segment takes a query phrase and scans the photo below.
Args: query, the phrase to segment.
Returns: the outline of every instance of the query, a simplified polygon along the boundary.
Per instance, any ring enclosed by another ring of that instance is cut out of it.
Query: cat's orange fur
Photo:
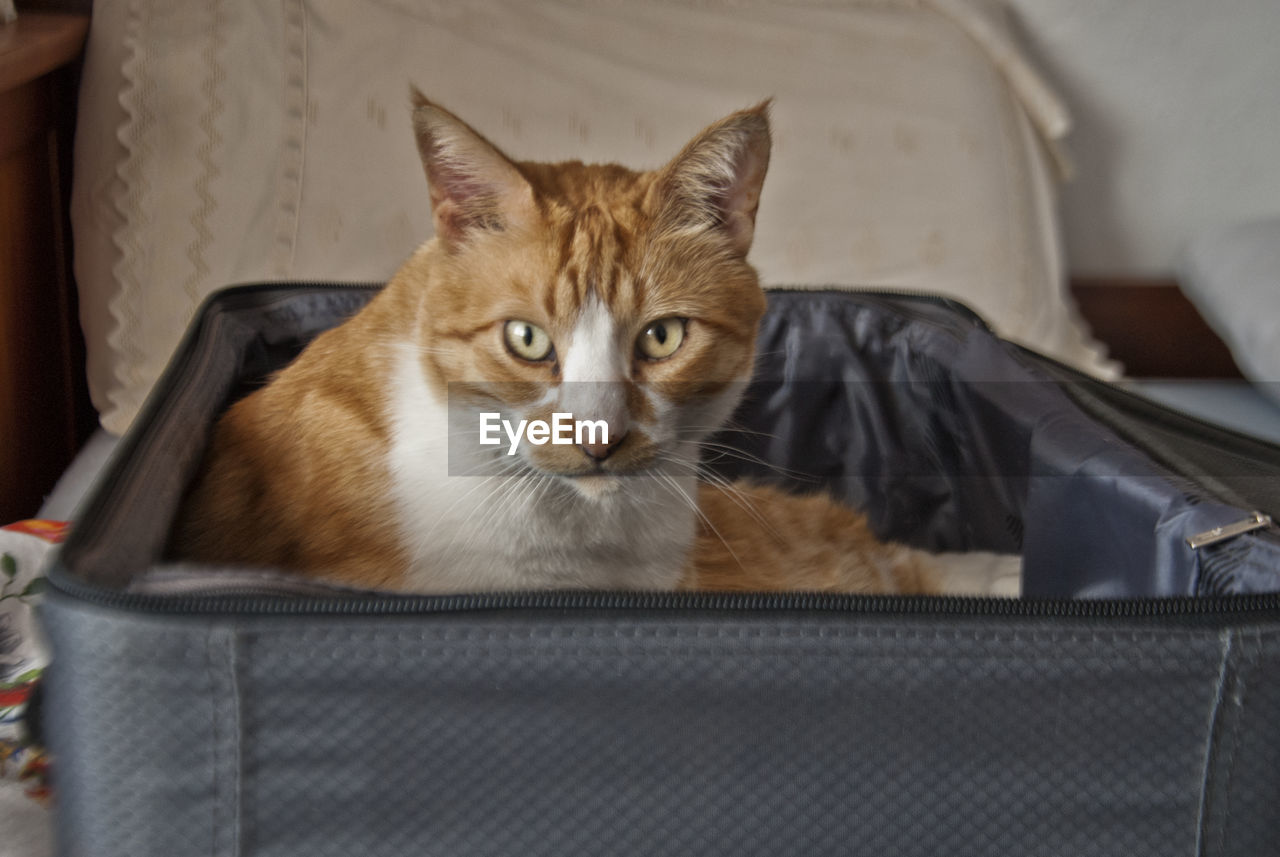
[[[426,167],[437,237],[418,250],[361,314],[322,335],[270,384],[234,405],[218,424],[206,460],[179,515],[172,543],[175,556],[196,561],[276,566],[360,586],[418,589],[423,578],[408,576],[412,550],[390,522],[404,516],[390,487],[398,476],[394,467],[397,347],[409,342],[417,351],[424,384],[436,398],[505,396],[503,404],[544,419],[554,407],[532,405],[542,392],[560,382],[561,362],[517,360],[501,340],[504,320],[517,318],[541,326],[556,343],[569,342],[589,302],[605,305],[616,328],[633,339],[657,318],[683,319],[685,336],[678,353],[657,362],[635,356],[617,383],[625,389],[619,407],[631,429],[602,462],[577,447],[543,445],[530,453],[530,466],[581,487],[595,480],[625,492],[625,477],[662,462],[651,391],[672,407],[721,394],[750,375],[755,333],[766,304],[754,270],[745,262],[770,145],[765,105],[738,113],[708,128],[665,168],[643,173],[612,165],[514,163],[459,120],[415,93],[415,127]],[[691,549],[670,559],[681,587],[717,590],[934,591],[932,575],[909,550],[876,541],[861,515],[824,496],[797,497],[769,488],[738,483],[731,488],[702,484],[697,497],[699,524]]]
[[[700,521],[699,532],[681,586],[686,589],[717,591],[797,591],[865,593],[937,593],[939,586],[931,563],[915,550],[876,539],[863,515],[823,494],[793,495],[769,486],[737,482],[727,489],[706,482],[699,488],[699,507],[706,519]]]

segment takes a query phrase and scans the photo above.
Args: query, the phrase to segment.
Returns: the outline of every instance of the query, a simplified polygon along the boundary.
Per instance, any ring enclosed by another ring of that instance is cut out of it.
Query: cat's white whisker
[[[731,483],[715,474],[700,471],[699,476],[706,483],[717,489],[754,520],[779,544],[785,544],[786,540],[778,531],[749,500],[745,494]]]
[[[745,572],[745,567],[732,547],[708,517],[697,505],[696,498],[692,498],[681,489],[678,483],[670,476],[666,474],[655,474],[655,477],[671,487],[674,493],[685,503],[716,537],[722,543],[726,550],[742,570]]]
[[[731,446],[709,442],[703,442],[702,447],[717,459],[730,458],[753,464],[781,476],[797,481],[813,484],[817,484],[818,480],[813,476],[778,465]]]
[[[538,478],[540,485],[539,489],[533,497],[531,502],[535,505],[540,505],[546,501],[546,495],[550,492],[557,490],[557,480],[551,476],[539,475]]]
[[[503,519],[506,513],[515,503],[531,480],[516,476],[506,476],[499,485],[505,489],[498,500],[483,507],[478,507],[471,512],[441,552],[442,556],[454,555],[465,559],[476,553],[479,542],[489,534],[492,523]],[[466,539],[457,550],[453,549],[458,534],[465,531]],[[479,518],[473,521],[478,512]]]
[[[449,514],[469,497],[495,479],[500,478],[501,474],[493,474],[483,479],[454,500],[435,520],[419,541],[426,543],[430,543],[432,537],[442,522],[446,520]]]
[[[718,490],[756,522],[774,539],[780,544],[785,544],[785,539],[746,497],[744,493],[723,477],[705,468],[699,464],[691,465],[682,461],[673,461],[673,463],[687,467],[697,475],[700,481],[710,485]]]
[[[776,434],[746,428],[730,421],[720,425],[683,425],[677,430],[681,433],[687,432],[692,434],[705,432],[722,434],[726,433],[773,439],[779,438]]]

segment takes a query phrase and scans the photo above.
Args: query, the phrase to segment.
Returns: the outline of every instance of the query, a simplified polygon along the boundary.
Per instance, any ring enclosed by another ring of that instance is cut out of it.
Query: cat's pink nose
[[[590,442],[579,444],[580,448],[584,451],[587,456],[596,461],[602,461],[608,458],[626,437],[628,433],[624,432],[616,436],[612,436],[605,442]]]

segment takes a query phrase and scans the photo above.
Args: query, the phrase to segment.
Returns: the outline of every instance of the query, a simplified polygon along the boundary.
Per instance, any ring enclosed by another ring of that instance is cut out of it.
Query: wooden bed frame
[[[1243,376],[1227,346],[1207,324],[1173,279],[1145,279],[1085,276],[1071,278],[1070,288],[1082,316],[1096,338],[1108,345],[1109,355],[1124,365],[1127,375],[1137,378],[1237,379]]]
[[[96,414],[88,398],[71,262],[70,226],[67,214],[79,60],[88,29],[88,14],[33,11],[26,4],[16,24],[0,27],[0,524],[33,515],[57,479],[96,426]],[[1234,378],[1241,376],[1225,345],[1204,322],[1173,281],[1076,276],[1070,284],[1082,317],[1132,377]],[[85,8],[86,0],[39,3],[44,8]]]
[[[97,422],[88,398],[71,265],[70,225],[67,214],[70,188],[71,156],[80,56],[88,28],[88,16],[39,14],[22,9],[16,23],[0,26],[0,524],[32,516]]]

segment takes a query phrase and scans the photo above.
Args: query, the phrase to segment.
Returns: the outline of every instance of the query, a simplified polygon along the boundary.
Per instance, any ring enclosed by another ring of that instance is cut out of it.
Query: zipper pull
[[[1216,527],[1212,529],[1192,536],[1186,539],[1187,545],[1193,550],[1212,545],[1251,532],[1270,526],[1272,522],[1272,518],[1264,513],[1255,511],[1251,517],[1235,523]]]

